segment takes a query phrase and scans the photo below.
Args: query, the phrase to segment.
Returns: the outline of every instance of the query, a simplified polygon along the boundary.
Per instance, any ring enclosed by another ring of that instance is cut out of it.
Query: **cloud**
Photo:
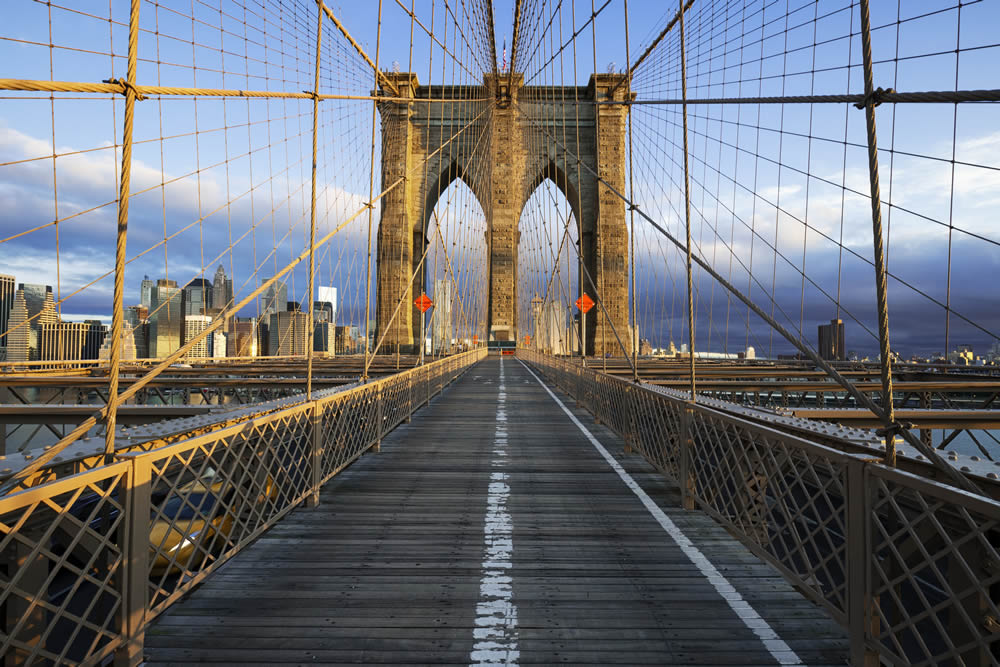
[[[132,171],[126,277],[126,304],[139,302],[139,282],[146,273],[155,279],[167,275],[182,285],[200,274],[210,279],[220,262],[234,279],[238,300],[304,250],[308,246],[310,181],[308,171],[295,169],[272,174],[261,168],[254,172],[252,188],[248,161],[227,170],[203,166],[198,172],[192,159],[183,164],[189,171],[162,169],[150,159],[150,150],[137,146]],[[121,150],[107,145],[83,153],[73,146],[57,146],[54,160],[52,144],[0,123],[0,171],[0,239],[25,233],[0,245],[0,271],[15,275],[18,281],[50,284],[65,297],[113,269],[117,228],[117,174]],[[339,283],[345,292],[364,284],[364,263],[341,262],[364,250],[368,214],[363,213],[317,252],[318,282]],[[364,207],[366,198],[325,178],[334,166],[322,165],[318,191],[317,241]],[[66,313],[110,313],[112,278],[106,277],[64,302]],[[302,299],[307,281],[307,263],[303,262],[289,276],[290,298]]]

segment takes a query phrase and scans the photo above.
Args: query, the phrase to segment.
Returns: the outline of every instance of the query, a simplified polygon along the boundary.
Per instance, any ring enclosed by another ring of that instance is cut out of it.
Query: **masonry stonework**
[[[488,293],[487,330],[492,340],[520,340],[531,324],[517,322],[518,222],[527,199],[546,178],[551,179],[567,198],[576,218],[585,272],[580,278],[585,291],[600,302],[586,317],[586,353],[595,355],[631,353],[632,338],[628,326],[628,240],[625,203],[603,183],[625,193],[625,150],[628,106],[594,104],[608,99],[610,90],[617,101],[630,95],[622,74],[596,74],[585,88],[523,86],[523,74],[486,75],[482,86],[420,86],[414,73],[386,74],[398,90],[394,100],[379,103],[382,125],[382,189],[404,180],[383,198],[378,233],[376,340],[383,340],[381,351],[415,351],[420,333],[420,313],[412,305],[426,279],[418,265],[428,240],[432,212],[442,192],[457,178],[471,187],[487,219]],[[429,103],[409,99],[455,100]]]

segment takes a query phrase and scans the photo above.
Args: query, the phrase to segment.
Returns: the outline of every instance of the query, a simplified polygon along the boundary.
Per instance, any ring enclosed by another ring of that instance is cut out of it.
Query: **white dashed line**
[[[476,641],[470,654],[470,665],[517,665],[519,657],[517,627],[517,608],[512,599],[512,580],[509,573],[512,566],[512,520],[506,506],[510,491],[506,472],[494,470],[490,477],[484,526],[484,557],[474,637]],[[507,456],[508,439],[504,364],[501,356],[492,467],[497,468],[503,467]]]

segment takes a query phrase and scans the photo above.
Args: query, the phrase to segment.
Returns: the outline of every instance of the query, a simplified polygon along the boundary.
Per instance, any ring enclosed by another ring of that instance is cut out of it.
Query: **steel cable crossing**
[[[832,140],[828,133],[813,130],[803,132],[791,122],[779,121],[777,127],[762,118],[759,109],[763,105],[780,105],[783,119],[785,109],[808,106],[811,119],[816,105],[854,105],[870,116],[869,146],[873,161],[879,151],[874,147],[874,108],[885,105],[986,104],[1000,100],[998,89],[960,89],[956,77],[953,90],[939,88],[937,91],[897,91],[896,81],[886,82],[889,86],[877,87],[872,74],[878,64],[893,63],[896,68],[922,57],[933,58],[946,52],[928,47],[922,52],[899,57],[900,32],[916,28],[921,22],[960,12],[959,6],[939,8],[931,12],[908,16],[897,6],[896,17],[883,14],[871,26],[864,11],[859,26],[849,11],[834,8],[820,14],[818,9],[811,16],[801,9],[788,10],[784,16],[767,14],[753,2],[696,3],[691,0],[678,6],[678,11],[664,14],[660,25],[651,25],[649,37],[637,47],[637,55],[629,58],[627,43],[625,76],[608,91],[609,98],[626,85],[636,96],[621,101],[602,99],[589,102],[596,107],[626,105],[630,148],[628,151],[629,269],[634,278],[629,281],[630,303],[627,310],[632,333],[614,330],[620,353],[635,357],[638,345],[632,340],[643,327],[652,333],[673,330],[673,317],[666,317],[666,286],[650,281],[662,268],[653,258],[666,258],[668,275],[675,275],[670,254],[648,231],[662,224],[664,230],[675,224],[671,219],[683,201],[685,210],[691,209],[683,222],[685,238],[697,227],[700,239],[689,242],[701,254],[701,262],[715,265],[727,261],[731,277],[734,270],[745,272],[748,289],[741,296],[756,304],[755,289],[771,312],[766,321],[773,332],[777,313],[788,319],[796,348],[803,345],[807,306],[807,287],[832,300],[838,312],[847,313],[863,330],[879,329],[879,357],[886,380],[892,371],[887,316],[888,295],[900,285],[932,303],[944,305],[945,344],[952,336],[951,314],[994,341],[998,341],[993,324],[963,310],[960,299],[951,298],[951,230],[987,244],[997,243],[987,231],[956,221],[954,214],[945,223],[934,215],[927,216],[948,229],[948,281],[944,299],[922,285],[920,281],[893,271],[888,261],[888,246],[900,223],[881,232],[877,221],[882,208],[877,197],[868,197],[875,219],[875,243],[870,254],[844,239],[847,205],[841,207],[841,239],[830,233],[826,225],[808,221],[811,196],[822,184],[824,188],[836,182],[810,163],[803,168],[784,155],[780,143],[776,159],[765,152],[760,136],[770,131],[783,141],[804,140],[813,154],[814,143]],[[289,46],[294,40],[274,46],[275,53],[296,63],[293,69],[282,69],[288,81],[304,81],[311,90],[288,90],[271,86],[251,86],[252,81],[267,83],[274,80],[266,70],[251,72],[268,61],[246,50],[244,82],[249,85],[234,88],[230,86],[147,85],[131,66],[125,77],[113,76],[100,82],[0,78],[0,89],[12,92],[13,99],[33,100],[27,93],[48,93],[51,102],[58,94],[120,95],[125,98],[125,130],[121,144],[122,166],[117,200],[121,236],[116,250],[115,268],[60,297],[57,307],[62,308],[65,301],[79,296],[98,284],[102,277],[115,273],[111,357],[112,367],[120,363],[121,313],[124,310],[124,268],[159,246],[164,249],[164,266],[170,261],[169,244],[197,227],[203,259],[199,262],[203,273],[213,262],[204,260],[204,221],[224,211],[231,225],[233,208],[242,198],[229,195],[195,221],[170,232],[164,203],[164,237],[132,257],[125,255],[129,200],[158,189],[164,196],[169,186],[193,177],[197,181],[201,209],[201,183],[207,169],[222,166],[229,172],[240,156],[228,155],[210,167],[201,165],[184,175],[168,175],[162,167],[160,183],[147,184],[135,190],[130,182],[133,146],[145,145],[149,138],[130,138],[133,123],[128,109],[151,99],[156,101],[227,99],[312,102],[312,174],[307,195],[306,187],[289,188],[289,197],[284,202],[272,199],[275,180],[284,172],[272,171],[267,180],[250,186],[243,198],[252,207],[256,205],[259,185],[269,183],[272,189],[271,211],[233,239],[231,229],[229,247],[215,258],[228,256],[231,265],[240,242],[250,241],[254,247],[254,270],[243,279],[243,286],[256,282],[263,265],[256,251],[259,224],[271,224],[274,247],[262,261],[278,262],[278,246],[291,247],[297,223],[310,226],[308,249],[298,255],[294,251],[282,270],[274,264],[275,277],[261,282],[246,298],[234,299],[228,311],[152,369],[150,379],[192,350],[242,308],[256,302],[256,298],[271,290],[271,303],[263,307],[273,307],[276,292],[270,289],[280,278],[289,277],[294,281],[296,264],[308,260],[309,270],[305,282],[310,293],[315,285],[318,249],[332,263],[328,243],[336,232],[324,234],[317,241],[316,231],[319,188],[323,187],[317,174],[321,132],[334,125],[321,123],[321,102],[372,104],[372,116],[367,122],[354,115],[346,122],[356,128],[363,123],[371,128],[369,195],[337,229],[346,229],[363,212],[368,222],[364,236],[368,254],[376,246],[374,220],[378,203],[396,187],[402,187],[405,179],[384,186],[377,196],[374,187],[374,163],[380,153],[375,141],[376,105],[398,103],[411,109],[420,104],[429,109],[445,104],[452,114],[461,110],[450,100],[401,95],[398,81],[379,65],[379,44],[373,58],[350,31],[345,23],[322,1],[315,5],[318,30],[306,29],[305,15],[312,13],[295,3],[287,4],[292,18],[289,20],[274,18],[283,30],[303,31],[298,37],[302,46]],[[509,66],[501,75],[512,81],[514,70],[523,71],[526,87],[542,79],[546,80],[539,98],[540,108],[588,104],[580,99],[555,101],[552,91],[569,83],[575,85],[579,78],[578,63],[587,62],[590,70],[597,70],[598,33],[610,30],[608,22],[617,11],[624,15],[624,3],[592,3],[589,14],[581,16],[564,11],[562,3],[515,2]],[[410,28],[410,70],[413,62],[413,34],[423,38],[429,47],[428,75],[433,79],[448,76],[445,62],[452,67],[452,85],[465,84],[469,91],[479,86],[479,71],[497,72],[496,26],[492,5],[480,3],[454,5],[443,0],[432,6],[429,18],[398,0],[395,9]],[[573,223],[568,209],[551,219],[541,198],[533,200],[532,207],[537,212],[528,237],[537,239],[523,249],[525,267],[530,268],[523,277],[533,274],[534,288],[548,302],[553,287],[564,296],[575,289],[579,294],[589,283],[598,298],[598,309],[594,312],[600,327],[605,326],[606,306],[601,298],[603,274],[588,277],[584,259],[588,251],[579,232],[576,235],[570,233]],[[430,259],[430,267],[438,266],[461,299],[458,310],[467,337],[475,327],[483,327],[483,312],[488,281],[483,273],[471,278],[461,267],[457,268],[449,243],[454,251],[478,245],[470,240],[479,234],[456,220],[453,230],[444,234],[439,226],[432,231],[429,226],[419,236],[425,241],[418,258]],[[876,282],[878,327],[873,327],[866,309],[854,303],[844,303],[843,274],[838,275],[836,291],[826,288],[829,282],[804,267],[807,253],[815,253],[808,236],[813,232],[843,254],[875,266],[876,274],[884,277]],[[834,45],[859,35],[866,46],[860,66],[866,87],[864,92],[816,92],[813,83],[809,94],[786,94],[783,86],[781,95],[742,94],[749,83],[761,90],[772,83],[809,73],[814,81],[816,73],[841,72],[850,74],[851,67],[859,67],[830,59],[816,61],[817,49],[822,45]],[[700,296],[705,287],[699,284],[698,271],[692,266],[685,269],[690,304],[686,307],[688,347],[693,352],[707,340],[708,352],[722,338],[723,353],[728,351],[730,301],[736,295],[729,291],[726,301],[725,327],[716,326],[714,296]],[[219,17],[242,18],[243,35],[223,25],[218,28],[221,47],[216,48],[224,57],[235,55],[225,40],[235,36],[267,53],[267,23],[272,19],[247,5],[219,9]],[[363,288],[358,277],[356,255],[340,247],[336,270],[353,286],[351,298],[367,314],[357,318],[366,330],[370,317],[375,278],[371,269],[366,269]],[[473,97],[470,91],[459,104],[476,106],[482,110],[437,151],[445,151],[451,160],[469,160],[463,151],[483,152],[487,143],[481,131],[479,142],[471,147],[465,140],[449,145],[458,135],[479,123],[485,128],[491,120],[493,99],[483,93]],[[735,127],[754,131],[757,146],[748,150],[744,142],[728,140],[721,132],[733,120],[722,111],[728,106],[759,107],[757,124],[746,125],[737,116]],[[567,155],[546,132],[531,134],[531,150],[561,154],[562,174],[573,174],[578,183],[585,168],[575,156]],[[142,2],[133,3],[127,22],[109,16],[110,23],[129,30],[129,50],[138,64],[151,62],[149,54],[140,51],[141,37],[154,34],[139,25],[136,14]],[[111,403],[56,447],[56,452],[103,418],[112,427],[106,431],[107,451],[114,451],[114,405],[134,395],[112,391]],[[791,266],[801,283],[799,312],[796,319],[779,297],[778,276]],[[332,63],[341,58],[352,63],[345,72],[355,89],[321,90],[321,69],[332,72]],[[54,226],[57,234],[67,233],[60,223],[88,213],[99,212],[107,203],[7,235],[3,241],[6,245]],[[897,52],[894,58],[873,59],[870,55],[873,32],[896,30]],[[881,150],[891,158],[888,161],[891,183],[897,161],[904,158],[939,161],[941,158],[897,145],[895,127],[892,127],[892,148]],[[165,26],[157,34],[157,50],[161,38],[173,38],[176,31],[170,24],[171,19],[190,22],[193,27],[211,25],[194,12],[163,11]],[[9,168],[51,158],[54,169],[58,158],[72,158],[102,149],[56,150],[54,140],[51,156],[22,156],[2,163]],[[892,459],[892,437],[902,427],[892,419],[892,383],[886,382],[882,397],[882,412],[886,415],[887,458]],[[805,214],[792,211],[800,205],[795,195],[786,195],[790,204],[783,203],[784,190],[799,187],[782,183],[782,173],[805,177]],[[722,192],[714,192],[706,181],[692,174],[695,164],[717,175],[716,191],[724,179],[732,185],[733,204],[722,203]],[[955,166],[985,170],[996,168],[975,158],[961,159],[957,138],[958,121],[956,116],[951,161],[953,182]],[[775,198],[764,194],[758,180],[772,177],[761,172],[765,160],[778,167]],[[841,199],[861,193],[848,182],[847,146],[859,145],[849,141],[847,130],[841,142],[845,147]],[[800,226],[792,235],[800,239],[801,261],[781,248],[788,243],[778,229]],[[960,57],[997,48],[997,44],[987,41],[965,46],[960,42],[956,51],[956,68]],[[890,212],[907,210],[911,214],[926,216],[921,205],[895,201],[891,196],[884,203]],[[574,249],[580,275],[574,286],[568,270],[556,266],[571,260],[561,253]],[[749,155],[754,163],[753,187],[748,187],[745,175],[740,174],[742,155]],[[790,66],[789,54],[799,56],[811,49],[814,60],[810,71],[797,64]],[[758,208],[774,210],[774,223],[765,224],[769,233],[773,229],[773,242],[762,233],[765,223],[757,212]],[[165,135],[162,130],[158,141],[162,156],[164,143],[171,137],[193,136],[196,140],[210,130]],[[283,209],[289,220],[288,232],[279,235],[274,214]],[[335,58],[322,58],[324,40],[320,39],[323,28],[330,25],[330,52]],[[417,271],[409,280],[426,286],[427,267],[417,262]],[[753,212],[749,216],[739,213],[745,202],[739,191],[745,189],[752,198]],[[486,188],[486,173],[466,175],[462,180],[477,180],[472,190]],[[74,44],[49,44],[48,51],[85,52]],[[102,17],[79,10],[57,7],[57,11],[94,20]],[[525,297],[531,289],[519,289],[522,318],[531,318]],[[199,71],[220,73],[224,83],[225,68],[189,66],[192,76]],[[759,334],[748,315],[746,320],[746,340],[758,339]],[[738,237],[736,222],[750,227],[749,243]],[[458,206],[467,209],[476,199],[470,192],[462,195]],[[250,114],[244,125],[253,143],[255,121]],[[41,42],[4,37],[4,44],[38,44]],[[732,225],[727,235],[720,225],[720,216],[731,217]],[[426,219],[440,223],[445,218],[427,211],[419,213]],[[576,333],[580,349],[584,349],[582,317]],[[20,330],[32,326],[40,313],[17,325]],[[229,129],[234,126],[224,120],[219,129],[229,141]],[[433,69],[434,52],[440,53],[440,74]],[[682,154],[657,155],[657,145]],[[772,52],[777,35],[782,35],[785,45]],[[735,153],[735,164],[724,165],[723,156]],[[293,215],[292,205],[299,196],[306,199]],[[816,28],[821,20],[832,26],[823,33]],[[949,208],[956,209],[956,194],[953,185]],[[966,3],[966,13],[977,10],[980,3]],[[756,61],[745,57],[756,48],[761,49]],[[684,122],[689,105],[691,109],[692,128]],[[679,172],[687,185],[672,193],[681,179],[676,177]],[[564,57],[572,57],[572,73],[564,65]],[[644,165],[646,171],[636,180],[637,165]],[[696,325],[699,317],[708,316],[706,327]],[[627,34],[627,19],[615,31]],[[295,123],[310,117],[309,112],[294,117]],[[694,74],[685,76],[685,57]],[[674,105],[682,108],[679,116],[668,111]],[[694,387],[693,353],[689,379]],[[523,115],[535,124],[530,112],[521,107]],[[798,38],[810,31],[812,43]],[[708,152],[709,144],[717,148],[717,156]],[[709,123],[719,124],[718,132],[709,129]],[[402,310],[402,300],[397,300],[394,311]],[[706,332],[704,338],[695,336],[696,329]],[[643,223],[636,229],[635,212]],[[270,134],[273,120],[264,121]],[[104,53],[114,59],[114,50],[110,48]],[[715,212],[705,209],[705,204],[714,204]],[[274,151],[268,146],[267,155],[273,160]],[[423,161],[443,157],[429,154]],[[296,165],[288,163],[288,177]],[[311,82],[301,75],[311,71]],[[659,172],[659,185],[654,184],[654,175]],[[689,77],[694,90],[686,91]],[[350,266],[341,268],[345,255]],[[470,262],[468,252],[459,261]],[[312,311],[312,298],[304,310]],[[305,129],[296,136],[310,136]],[[754,251],[768,258],[754,258]],[[637,238],[647,245],[636,247]],[[766,278],[762,267],[771,268]],[[51,459],[54,453],[43,455],[45,460]],[[293,117],[285,116],[285,127]],[[694,187],[702,203],[696,202]],[[645,205],[641,198],[653,198]],[[452,202],[454,197],[447,195],[445,201]],[[772,66],[781,58],[781,67]],[[302,160],[299,165],[309,164],[310,160]],[[304,356],[312,358],[311,348]],[[704,254],[711,247],[711,258]],[[526,201],[531,192],[522,193]],[[880,238],[886,236],[885,249]],[[874,176],[874,161],[869,171]],[[329,224],[327,213],[322,223]],[[485,253],[482,245],[475,251]],[[365,353],[369,363],[372,352]],[[589,31],[589,49],[585,35]],[[162,11],[156,10],[158,22]],[[669,94],[680,89],[680,95]],[[364,83],[367,76],[373,83]]]

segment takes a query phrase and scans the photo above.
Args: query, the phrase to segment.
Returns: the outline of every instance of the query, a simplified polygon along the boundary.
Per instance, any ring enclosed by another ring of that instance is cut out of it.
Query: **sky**
[[[868,355],[877,350],[864,112],[837,105],[698,105],[688,109],[694,250],[810,343],[817,325],[839,314],[847,322],[848,346]],[[238,299],[301,253],[309,238],[312,100],[153,99],[137,103],[125,304],[138,303],[141,277],[212,278],[219,263],[234,277]],[[944,302],[951,282],[950,348],[967,341],[984,353],[1000,331],[1000,258],[996,218],[1000,195],[1000,127],[992,104],[916,104],[879,107],[877,116],[889,260],[890,322],[894,346],[905,355],[941,353],[945,340]],[[123,101],[106,95],[9,93],[0,106],[0,272],[55,287],[66,318],[110,313],[114,248]],[[696,2],[688,22],[688,94],[693,97],[862,92],[856,3],[833,1]],[[311,0],[265,4],[224,1],[220,3],[165,2],[141,5],[139,83],[299,92],[312,89],[316,10]],[[872,3],[875,84],[903,91],[998,88],[997,2],[918,1]],[[318,253],[318,282],[340,288],[344,322],[362,323],[369,223],[365,202],[380,190],[379,172],[370,182],[369,157],[380,160],[381,140],[372,145],[372,103],[331,99],[320,104],[317,232],[320,237],[345,225]],[[0,61],[8,78],[93,82],[125,75],[127,2],[65,3],[65,8],[12,0],[0,29]],[[329,3],[331,10],[381,69],[414,70],[422,83],[476,83],[481,80],[482,48],[461,12],[468,4],[413,0],[414,14],[460,57],[452,59],[411,20],[408,0],[384,1],[379,31],[378,2]],[[590,27],[591,2],[567,2],[547,33],[528,16],[534,56],[518,65],[536,83],[571,84],[574,58],[577,85],[585,85],[593,71],[621,70],[635,60],[676,11],[669,2],[629,1],[630,54],[625,52],[623,0],[611,0]],[[633,111],[635,202],[680,239],[684,234],[680,108],[648,105]],[[640,328],[658,343],[686,341],[682,255],[646,224],[636,224]],[[731,305],[711,278],[696,272],[698,347],[731,351],[735,341],[778,353],[790,351],[763,323]],[[320,87],[324,93],[367,96],[373,87],[371,70],[326,20]],[[677,33],[674,29],[634,77],[639,100],[680,98]],[[513,1],[493,3],[498,58],[512,55]],[[288,298],[305,298],[305,263],[291,273]],[[559,205],[523,223],[560,229]],[[443,217],[442,226],[460,227],[463,207]],[[546,68],[540,66],[562,43],[568,48]],[[451,10],[467,32],[456,36]],[[381,208],[375,204],[371,227],[376,231]]]

